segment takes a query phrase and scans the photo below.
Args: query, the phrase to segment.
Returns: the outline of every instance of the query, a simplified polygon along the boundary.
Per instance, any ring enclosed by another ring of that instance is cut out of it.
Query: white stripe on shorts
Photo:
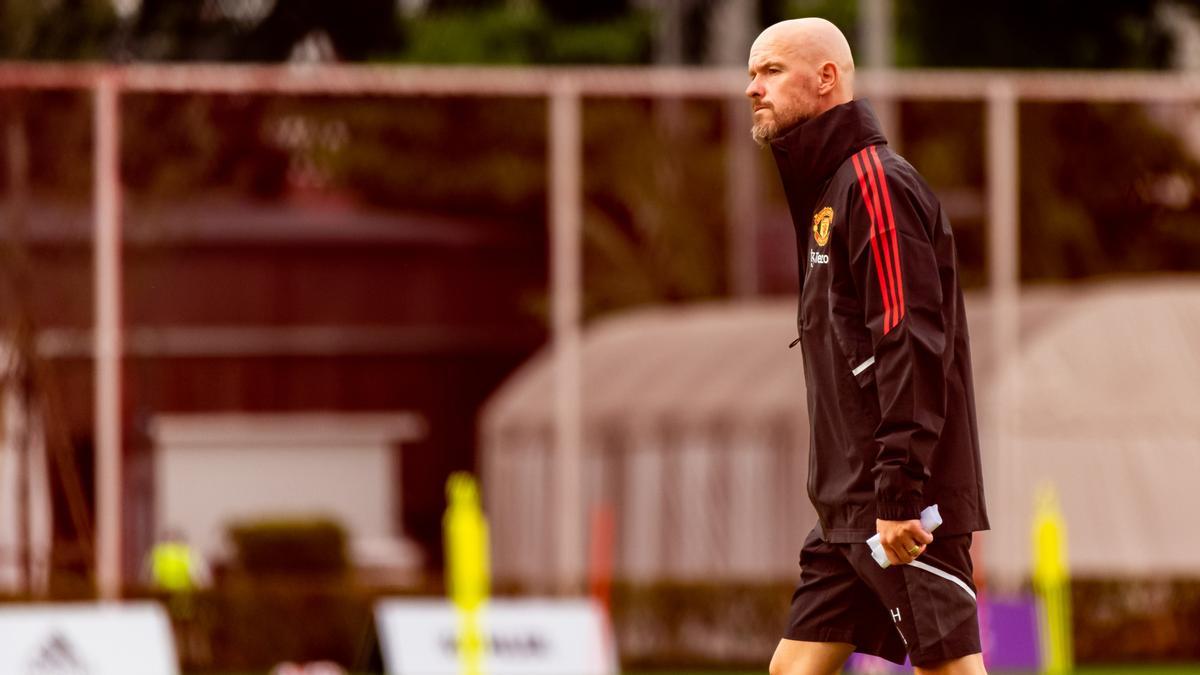
[[[907,564],[913,567],[923,570],[950,581],[956,584],[969,594],[973,600],[977,600],[975,592],[962,580],[951,574],[918,560],[915,560]]]
[[[872,356],[866,360],[853,369],[852,375],[856,376],[875,363],[875,358],[876,357]]]

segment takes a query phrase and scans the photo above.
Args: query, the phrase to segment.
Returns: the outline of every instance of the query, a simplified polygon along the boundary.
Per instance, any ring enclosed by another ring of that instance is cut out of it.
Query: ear
[[[830,93],[837,86],[840,79],[840,72],[835,64],[830,61],[826,61],[819,67],[817,72],[818,82],[818,95],[824,96]]]

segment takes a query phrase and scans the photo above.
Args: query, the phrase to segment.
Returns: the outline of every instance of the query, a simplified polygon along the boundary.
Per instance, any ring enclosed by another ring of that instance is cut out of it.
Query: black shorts
[[[815,528],[806,539],[800,556],[801,580],[794,593],[785,637],[790,640],[852,643],[858,652],[875,655],[902,664],[907,654],[915,666],[932,666],[939,662],[981,652],[977,609],[970,554],[971,534],[937,537],[912,564],[880,568],[871,556],[868,544],[830,544],[820,539]]]

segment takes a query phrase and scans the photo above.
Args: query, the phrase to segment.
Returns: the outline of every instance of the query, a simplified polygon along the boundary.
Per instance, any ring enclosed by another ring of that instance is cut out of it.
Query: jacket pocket
[[[845,369],[860,388],[865,388],[874,381],[875,361],[871,334],[857,319],[862,315],[856,302],[847,298],[840,298],[831,317],[831,325],[834,335],[836,346],[843,360],[839,367]]]
[[[854,337],[849,339],[841,341],[845,363],[844,367],[860,389],[865,389],[875,381],[876,360],[869,339]]]
[[[851,373],[860,387],[866,386],[873,378],[873,374],[867,371],[872,371],[875,364],[875,358],[873,354],[851,369]]]

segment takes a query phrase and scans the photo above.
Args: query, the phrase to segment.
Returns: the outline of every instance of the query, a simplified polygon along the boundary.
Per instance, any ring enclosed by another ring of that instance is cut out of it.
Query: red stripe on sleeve
[[[897,232],[894,221],[892,205],[884,171],[874,146],[871,146],[870,151],[882,185],[882,194],[891,233],[892,253],[895,260],[894,268],[896,273],[896,289],[899,294],[899,299],[896,308],[896,323],[905,313],[904,291],[897,236]]]
[[[879,186],[869,155],[869,149],[864,149],[861,153],[863,163],[868,182],[871,187],[871,194],[879,227],[878,231],[884,260],[884,266],[887,270],[891,304],[893,309],[890,323],[885,324],[884,335],[898,323],[900,309],[895,289],[896,283],[896,274],[883,211],[880,201]]]
[[[861,164],[859,155],[853,155],[852,161],[856,171],[864,204],[866,206],[871,224],[871,235],[869,239],[873,255],[884,308],[884,335],[888,331],[892,313],[890,298],[887,288],[887,281],[876,235],[876,215],[873,209],[864,172],[865,156]]]

